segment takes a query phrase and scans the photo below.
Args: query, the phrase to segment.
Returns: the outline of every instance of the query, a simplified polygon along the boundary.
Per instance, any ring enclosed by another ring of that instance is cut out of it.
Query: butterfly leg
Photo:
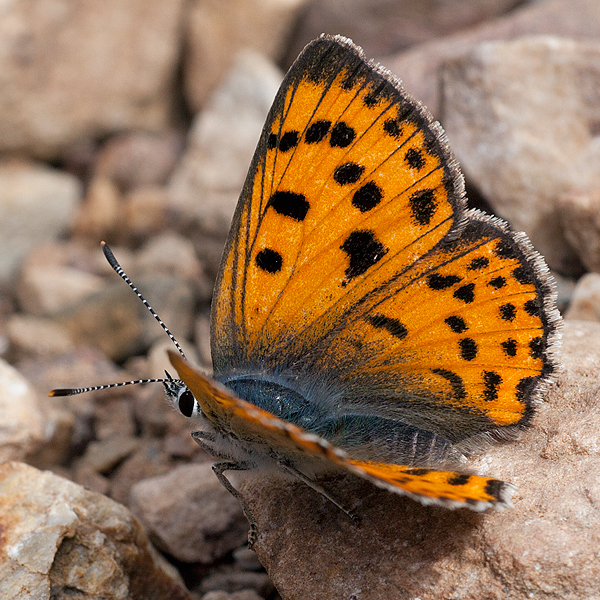
[[[217,451],[207,442],[216,442],[216,436],[210,432],[198,431],[193,431],[191,435],[196,443],[204,450],[216,458],[224,460],[224,462],[216,463],[212,465],[212,469],[219,481],[228,492],[239,502],[246,517],[250,524],[250,530],[248,536],[248,547],[252,549],[258,534],[258,529],[256,524],[256,520],[239,491],[234,487],[223,473],[228,470],[250,470],[256,467],[254,464],[248,461],[236,462],[231,461],[231,457]]]
[[[247,462],[241,462],[237,463],[231,462],[220,462],[212,465],[212,469],[219,481],[232,496],[238,500],[242,507],[243,512],[250,524],[250,530],[248,534],[248,548],[252,549],[258,534],[258,529],[255,518],[246,503],[242,495],[231,483],[224,474],[225,471],[231,470],[235,470],[239,471],[248,470],[255,468],[254,464]]]
[[[322,486],[319,485],[294,467],[287,461],[280,460],[278,463],[283,470],[297,478],[327,499],[344,513],[356,524],[360,523],[360,517],[345,507],[325,490]]]

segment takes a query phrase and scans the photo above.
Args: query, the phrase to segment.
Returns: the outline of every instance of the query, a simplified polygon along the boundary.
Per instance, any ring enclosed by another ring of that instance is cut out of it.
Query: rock
[[[211,469],[211,463],[182,466],[161,477],[156,477],[139,482],[131,489],[131,509],[149,530],[159,546],[180,561],[210,563],[246,542],[248,527],[239,504],[220,484]]]
[[[169,183],[170,207],[177,212],[180,219],[200,226],[202,231],[224,238],[228,232],[232,216],[268,111],[281,81],[281,74],[273,65],[256,53],[248,51],[238,56],[235,64],[222,84],[212,95],[205,109],[196,118],[193,124],[187,149]]]
[[[46,440],[45,422],[44,415],[39,404],[37,395],[28,382],[17,370],[0,358],[0,462],[15,460],[21,460],[38,450]]]
[[[539,406],[531,428],[525,430],[517,441],[491,446],[471,464],[474,471],[493,475],[517,485],[512,510],[479,514],[466,510],[451,511],[436,507],[427,507],[376,488],[351,476],[322,481],[329,491],[360,515],[362,522],[357,527],[342,512],[305,485],[249,474],[239,488],[257,519],[259,534],[254,548],[284,600],[354,597],[358,600],[397,598],[478,600],[482,598],[543,599],[551,597],[585,600],[598,594],[597,566],[600,543],[600,445],[598,441],[600,414],[597,398],[600,385],[600,324],[581,321],[567,321],[564,328],[564,369]],[[299,565],[311,577],[298,577]]]
[[[600,187],[592,190],[573,190],[558,198],[557,207],[559,219],[563,229],[565,238],[576,253],[578,258],[587,270],[600,272]]]
[[[18,161],[0,163],[0,229],[0,281],[7,280],[15,274],[20,262],[32,247],[54,239],[68,227],[74,218],[74,212],[82,192],[80,181],[70,175],[41,165]],[[0,121],[7,115],[3,114]]]
[[[466,31],[422,44],[400,54],[379,59],[382,64],[402,79],[406,89],[423,103],[438,118],[443,115],[440,110],[440,93],[442,89],[438,75],[440,67],[443,63],[463,55],[471,50],[480,43],[487,40],[511,40],[530,35],[553,35],[582,40],[596,40],[600,35],[600,4],[594,0],[573,0],[567,3],[562,0],[546,0],[542,2],[525,3],[505,16]]]
[[[296,25],[291,45],[286,55],[290,64],[306,44],[324,32],[341,33],[359,43],[368,56],[380,56],[393,54],[413,45],[438,37],[450,35],[458,31],[473,27],[479,23],[502,15],[520,4],[519,0],[461,0],[453,3],[407,0],[321,0],[309,4]]]
[[[600,274],[596,273],[589,273],[580,278],[575,288],[570,306],[565,314],[565,319],[600,321]]]
[[[65,328],[50,318],[36,317],[26,315],[14,314],[9,317],[6,325],[8,338],[12,349],[21,354],[44,355],[61,355],[74,350],[74,344]]]
[[[600,92],[600,44],[547,37],[532,37],[510,42],[485,42],[465,56],[446,65],[443,74],[443,101],[444,123],[452,147],[468,179],[482,194],[496,213],[509,221],[514,229],[525,231],[538,251],[544,255],[550,267],[566,275],[574,276],[582,273],[579,259],[565,239],[557,207],[560,197],[572,188],[581,186],[600,187],[600,147],[597,143],[597,132],[591,124],[600,122],[600,106],[595,99]]]
[[[208,0],[194,0],[190,4],[185,20],[185,35],[187,51],[184,58],[184,80],[186,100],[194,113],[205,106],[209,96],[222,81],[223,74],[228,72],[234,63],[236,54],[241,50],[252,49],[273,60],[277,59],[283,49],[283,42],[301,8],[306,4],[308,0],[284,0],[276,2],[269,0],[229,0],[226,12],[219,3]]]
[[[109,0],[100,6],[87,0],[75,7],[53,0],[36,3],[35,11],[27,1],[11,2],[3,14],[0,36],[0,72],[2,76],[0,88],[0,151],[22,152],[43,158],[56,157],[62,149],[84,138],[100,138],[109,133],[130,129],[159,130],[165,128],[170,118],[171,92],[179,59],[180,35],[183,1],[135,0],[128,2]]]
[[[202,600],[262,600],[263,596],[259,596],[255,591],[251,590],[243,590],[229,594],[223,591],[212,591],[202,596]]]
[[[25,265],[20,277],[17,293],[22,308],[31,315],[42,316],[51,316],[74,307],[84,300],[102,291],[105,286],[104,280],[96,275],[68,266],[47,264],[45,265]]]
[[[183,149],[184,141],[182,133],[175,130],[170,130],[160,134],[143,131],[137,131],[116,136],[108,140],[96,158],[95,167],[95,173],[97,177],[109,179],[118,186],[121,191],[128,192],[141,187],[160,186],[166,183],[167,178],[173,169]]]
[[[267,598],[273,591],[273,585],[266,573],[242,572],[224,569],[220,572],[215,573],[204,578],[201,583],[201,590],[207,592],[214,590],[238,593],[247,592],[251,590],[260,595],[260,597]]]
[[[0,465],[0,518],[3,534],[0,564],[0,596],[4,598],[33,598],[41,600],[75,595],[79,598],[117,600],[128,598],[132,600],[160,600],[164,598],[188,600],[190,596],[175,570],[152,548],[142,527],[126,508],[103,496],[89,491],[49,472],[43,472],[23,464],[13,462]]]
[[[121,221],[118,227],[118,233],[120,237],[137,241],[145,241],[151,236],[156,234],[164,229],[167,218],[168,192],[165,187],[146,185],[134,189],[125,196],[122,208]]]
[[[140,444],[139,440],[133,437],[116,434],[98,441],[94,441],[89,444],[84,455],[81,459],[81,463],[98,473],[104,474],[111,470],[137,449]]]

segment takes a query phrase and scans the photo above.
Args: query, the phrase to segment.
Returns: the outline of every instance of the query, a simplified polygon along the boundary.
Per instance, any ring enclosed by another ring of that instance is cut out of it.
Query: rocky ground
[[[256,600],[331,598],[589,599],[600,589],[600,275],[600,7],[596,0],[463,0],[437,3],[405,0],[237,0],[224,5],[206,0],[140,0],[66,3],[57,0],[15,1],[0,16],[0,597],[9,598]],[[49,389],[162,376],[171,342],[103,257],[99,243],[104,240],[196,364],[210,370],[209,315],[212,287],[231,217],[265,117],[285,69],[305,44],[321,32],[346,34],[400,77],[442,122],[465,174],[471,203],[508,220],[514,229],[526,231],[553,271],[564,317],[563,371],[539,408],[533,427],[516,442],[489,448],[472,466],[477,472],[490,472],[519,486],[512,510],[486,516],[424,507],[349,478],[336,481],[337,495],[349,497],[365,516],[360,529],[302,484],[244,478],[237,480],[262,531],[254,553],[246,548],[247,524],[237,503],[220,485],[210,469],[211,459],[191,440],[189,422],[166,405],[162,386],[140,386],[63,398],[47,398]]]

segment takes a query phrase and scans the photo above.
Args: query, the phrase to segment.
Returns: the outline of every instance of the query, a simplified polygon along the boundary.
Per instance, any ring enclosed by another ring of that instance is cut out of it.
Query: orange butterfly
[[[308,45],[287,74],[270,111],[237,206],[216,285],[212,311],[213,379],[199,372],[173,351],[169,356],[181,379],[166,381],[168,395],[184,415],[202,420],[202,430],[192,434],[200,445],[222,461],[213,467],[223,485],[242,500],[223,473],[227,470],[272,466],[301,479],[353,515],[312,480],[316,472],[346,470],[423,503],[480,510],[508,505],[513,486],[499,480],[454,470],[478,438],[528,425],[534,404],[555,369],[559,318],[547,267],[523,234],[513,234],[503,221],[466,208],[462,177],[441,128],[388,71],[364,59],[362,51],[346,38],[323,36]],[[256,525],[245,507],[252,525],[250,543],[256,538]]]

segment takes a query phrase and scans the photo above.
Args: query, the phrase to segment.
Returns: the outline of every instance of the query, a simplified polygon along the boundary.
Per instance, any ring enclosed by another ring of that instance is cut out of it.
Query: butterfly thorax
[[[241,398],[262,409],[280,418],[311,431],[316,430],[325,416],[321,407],[308,399],[298,392],[285,385],[273,381],[247,376],[237,379],[231,379],[225,382],[225,385]]]

